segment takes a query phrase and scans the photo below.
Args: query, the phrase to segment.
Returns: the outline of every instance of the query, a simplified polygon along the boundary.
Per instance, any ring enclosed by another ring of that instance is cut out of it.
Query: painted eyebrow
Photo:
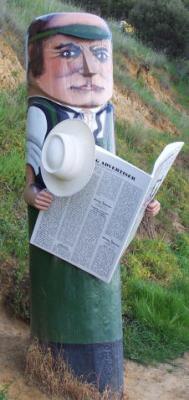
[[[90,50],[93,51],[98,50],[101,49],[99,50],[107,51],[108,53],[109,49],[105,47],[101,47],[100,45],[95,45],[97,46],[90,46]]]
[[[80,47],[71,42],[66,44],[61,44],[55,47],[56,50],[60,50],[66,47],[70,47],[68,46],[76,48],[80,48]]]

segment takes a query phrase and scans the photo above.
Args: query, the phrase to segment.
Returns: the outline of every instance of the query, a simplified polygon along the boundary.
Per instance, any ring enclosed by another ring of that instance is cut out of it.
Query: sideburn
[[[43,49],[43,42],[44,41],[40,40],[35,43],[30,45],[29,50],[29,57],[28,72],[31,72],[33,76],[35,78],[40,76],[44,71]]]

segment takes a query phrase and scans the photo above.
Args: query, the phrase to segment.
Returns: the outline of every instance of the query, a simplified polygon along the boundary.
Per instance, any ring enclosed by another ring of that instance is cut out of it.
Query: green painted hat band
[[[37,40],[43,39],[57,34],[61,34],[65,35],[72,36],[84,39],[93,40],[111,39],[111,33],[107,30],[101,27],[93,26],[94,25],[76,24],[72,24],[64,26],[51,28],[50,28],[36,34],[33,37],[29,38],[29,43],[31,43]]]

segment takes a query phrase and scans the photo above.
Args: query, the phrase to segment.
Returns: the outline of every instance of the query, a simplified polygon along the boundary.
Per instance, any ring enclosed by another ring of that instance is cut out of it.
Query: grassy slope
[[[156,119],[159,115],[165,117],[178,129],[179,137],[174,137],[168,130],[164,132],[135,125],[119,120],[116,125],[118,154],[146,170],[150,170],[155,159],[165,144],[174,140],[184,140],[186,144],[181,155],[169,174],[158,196],[162,204],[162,211],[156,222],[148,222],[123,258],[122,262],[123,302],[124,339],[126,356],[145,362],[172,358],[189,349],[189,320],[188,313],[189,303],[187,294],[189,289],[189,270],[187,261],[189,256],[189,237],[187,229],[189,225],[189,217],[188,148],[189,109],[188,98],[188,63],[169,63],[165,56],[157,54],[138,43],[134,38],[121,35],[116,23],[112,23],[114,41],[115,81],[120,90],[133,94],[149,108]],[[1,259],[6,267],[13,264],[17,266],[14,278],[16,280],[13,304],[14,309],[18,314],[25,313],[21,300],[23,296],[20,282],[28,267],[27,254],[27,237],[26,208],[22,199],[22,194],[24,183],[24,132],[26,105],[26,92],[23,84],[15,90],[0,93],[0,111],[1,164],[0,171],[1,179],[0,192],[2,201],[0,210],[1,230]],[[54,11],[68,11],[76,9],[55,0],[31,2],[27,0],[7,1],[0,4],[4,11],[3,26],[5,30],[11,26],[13,35],[8,38],[22,61],[22,45],[25,31],[29,23],[35,16]],[[174,93],[175,105],[166,102],[158,101],[142,76],[138,81],[128,73],[125,57],[139,65],[146,64],[150,67],[150,72],[158,81],[162,87],[166,87]],[[177,225],[173,226],[171,219],[173,215]],[[183,108],[178,110],[176,102],[180,103]],[[177,232],[176,226],[180,228],[181,233]],[[16,34],[17,42],[13,40]]]

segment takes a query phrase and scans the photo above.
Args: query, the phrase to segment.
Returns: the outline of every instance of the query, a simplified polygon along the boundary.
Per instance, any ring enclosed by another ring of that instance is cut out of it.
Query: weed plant
[[[34,341],[29,347],[26,360],[26,371],[25,371],[28,382],[37,384],[41,388],[43,388],[44,392],[53,397],[56,396],[70,400],[117,400],[121,397],[115,393],[112,393],[107,387],[101,395],[95,386],[84,381],[82,379],[78,380],[69,368],[63,358],[61,354],[55,357],[52,352],[51,348],[41,347],[38,341]]]

